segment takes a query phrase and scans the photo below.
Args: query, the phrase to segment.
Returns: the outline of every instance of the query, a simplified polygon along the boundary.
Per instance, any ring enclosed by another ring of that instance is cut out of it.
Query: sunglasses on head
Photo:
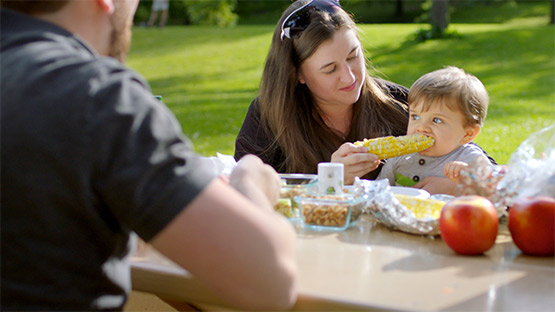
[[[310,14],[312,10],[327,12],[333,14],[340,7],[339,0],[311,0],[288,15],[281,27],[281,33],[280,37],[283,42],[284,37],[289,39],[298,38],[310,23]]]

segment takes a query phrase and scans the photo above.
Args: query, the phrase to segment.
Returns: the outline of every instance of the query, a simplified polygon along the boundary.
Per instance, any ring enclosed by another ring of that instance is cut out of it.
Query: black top
[[[283,164],[285,160],[285,155],[281,147],[274,143],[274,139],[271,135],[267,134],[260,120],[260,115],[258,97],[251,102],[247,114],[235,142],[235,152],[234,156],[236,161],[246,154],[254,154],[260,157],[266,163],[271,165],[277,172],[284,172]],[[378,83],[386,88],[393,98],[403,104],[407,104],[408,89],[403,86],[387,81],[379,80]],[[388,134],[397,136],[405,133],[394,133]],[[322,162],[329,161],[329,159],[322,159]],[[400,110],[405,111],[401,106]],[[314,168],[314,173],[316,172],[316,168]]]
[[[234,156],[237,161],[246,154],[254,154],[260,157],[266,163],[271,165],[277,172],[284,172],[284,166],[281,165],[285,162],[285,155],[281,147],[274,143],[274,138],[266,132],[260,120],[260,115],[258,97],[251,102],[244,121],[235,142],[235,152]],[[383,86],[386,92],[399,102],[406,105],[408,102],[408,89],[404,86],[387,81],[378,79],[378,85]],[[364,178],[374,179],[381,169],[381,164],[378,169],[365,176]],[[399,136],[406,134],[406,130],[402,133],[391,133],[387,135]],[[496,164],[494,160],[484,152],[493,164]],[[331,161],[328,159],[322,159],[322,162]],[[318,168],[314,168],[315,173]]]
[[[212,171],[193,163],[190,145],[182,135],[179,123],[167,108],[153,97],[146,82],[139,76],[113,59],[99,56],[77,37],[57,26],[25,15],[2,9],[1,14],[1,195],[1,310],[70,310],[121,309],[131,288],[129,258],[134,246],[133,231],[147,241],[158,233],[200,193],[213,177]]]

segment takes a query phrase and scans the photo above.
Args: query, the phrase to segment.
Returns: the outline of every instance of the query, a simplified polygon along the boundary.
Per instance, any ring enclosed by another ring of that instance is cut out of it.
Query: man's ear
[[[481,129],[481,126],[477,124],[473,124],[475,125],[471,125],[465,128],[465,134],[461,141],[461,144],[465,144],[470,142],[476,138],[476,137],[479,133]]]
[[[113,0],[97,0],[97,1],[102,9],[106,12],[110,14],[112,14],[114,11],[114,5]]]

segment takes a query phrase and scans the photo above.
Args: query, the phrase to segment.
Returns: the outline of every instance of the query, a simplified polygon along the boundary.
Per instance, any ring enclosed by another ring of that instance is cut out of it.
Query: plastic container
[[[366,201],[366,197],[362,196],[346,195],[339,196],[335,195],[322,195],[312,196],[308,194],[304,196],[296,196],[294,200],[298,204],[301,221],[304,227],[315,230],[340,231],[345,230],[351,226],[356,225],[362,214]]]
[[[280,174],[281,182],[282,183],[279,201],[275,208],[275,210],[287,217],[293,219],[299,218],[299,214],[298,207],[294,199],[297,196],[304,195],[312,189],[317,184],[317,175],[311,174]]]

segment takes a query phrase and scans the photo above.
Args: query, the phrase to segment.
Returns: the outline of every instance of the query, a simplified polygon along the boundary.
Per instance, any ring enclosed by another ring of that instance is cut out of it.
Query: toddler
[[[452,182],[457,183],[460,171],[478,157],[488,158],[481,149],[474,144],[469,144],[477,136],[486,117],[489,98],[484,85],[474,76],[457,67],[450,66],[445,68],[428,73],[419,78],[410,88],[408,97],[409,109],[409,120],[407,134],[423,134],[435,139],[434,145],[426,150],[416,153],[392,158],[386,161],[377,179],[389,179],[390,185],[405,186],[412,186],[428,176],[448,177]]]

